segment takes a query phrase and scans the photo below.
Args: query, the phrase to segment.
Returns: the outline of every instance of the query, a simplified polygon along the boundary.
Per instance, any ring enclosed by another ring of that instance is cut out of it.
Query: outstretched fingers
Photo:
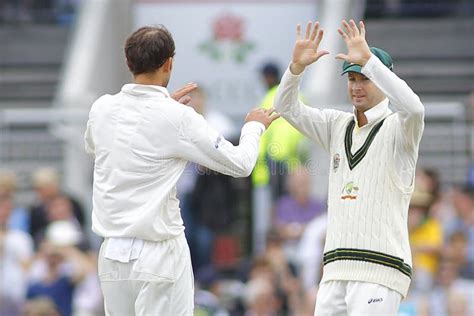
[[[301,38],[301,25],[299,24],[297,24],[296,30],[296,34],[297,40],[300,40]]]
[[[350,23],[350,26],[354,36],[359,36],[360,34],[359,30],[354,20],[352,18],[349,23]]]
[[[312,41],[314,41],[319,34],[318,30],[319,28],[319,22],[315,22],[313,28],[313,30],[311,34],[310,39]]]
[[[269,115],[273,113],[274,111],[275,113],[275,108],[273,107],[271,107],[267,109],[263,109],[265,110],[263,111]]]
[[[354,36],[353,31],[351,28],[351,27],[347,21],[343,19],[342,24],[346,34],[350,37],[353,37]]]
[[[184,85],[184,86],[175,91],[176,94],[180,94],[183,95],[187,94],[192,91],[196,89],[198,84],[194,83],[191,82]]]
[[[319,30],[318,34],[317,35],[316,40],[315,42],[317,47],[319,47],[319,45],[321,42],[323,38],[324,32],[323,30]]]
[[[347,42],[349,40],[349,36],[340,28],[337,29],[337,30],[339,34],[343,37],[343,40]]]
[[[305,39],[309,39],[310,37],[312,22],[313,21],[308,21],[306,27]]]
[[[276,112],[275,108],[273,107],[271,107],[267,109],[266,108],[265,112],[267,116],[268,116],[271,121],[272,122],[281,116],[280,115],[280,114]]]
[[[270,118],[272,121],[272,122],[281,117],[282,116],[278,113],[274,113]]]
[[[365,38],[366,31],[365,29],[365,25],[363,21],[360,21],[359,23],[360,31],[360,35],[364,37]]]
[[[185,105],[189,104],[191,100],[192,100],[190,96],[187,95],[182,97],[177,101],[180,103]]]
[[[188,83],[179,89],[172,93],[171,97],[175,100],[179,100],[197,88],[199,86],[195,83],[191,83],[193,82],[189,83]]]

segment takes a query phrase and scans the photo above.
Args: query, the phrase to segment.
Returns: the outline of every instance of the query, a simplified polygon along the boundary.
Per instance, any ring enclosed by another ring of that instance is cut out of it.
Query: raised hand
[[[348,51],[347,55],[341,53],[336,55],[336,59],[346,60],[345,61],[363,66],[367,63],[371,56],[371,52],[369,47],[365,38],[365,25],[361,20],[359,23],[359,29],[353,19],[351,19],[349,23],[345,20],[342,21],[342,25],[344,29],[339,28],[338,32],[343,38],[346,44]]]
[[[268,109],[258,108],[251,110],[247,115],[245,119],[245,122],[256,121],[261,123],[264,124],[266,129],[269,127],[272,122],[280,117],[280,114],[276,113],[274,108],[272,107]]]
[[[185,85],[171,94],[171,98],[183,104],[187,104],[191,101],[191,97],[187,95],[192,91],[197,88],[197,84],[193,83],[188,83]]]
[[[330,53],[324,50],[318,50],[320,44],[323,37],[323,30],[319,30],[319,22],[315,22],[313,27],[312,21],[309,21],[306,26],[306,31],[304,37],[302,36],[301,31],[301,25],[298,24],[296,29],[297,37],[294,48],[292,62],[290,66],[290,69],[293,74],[299,74],[303,71],[305,67],[317,61],[321,57]]]

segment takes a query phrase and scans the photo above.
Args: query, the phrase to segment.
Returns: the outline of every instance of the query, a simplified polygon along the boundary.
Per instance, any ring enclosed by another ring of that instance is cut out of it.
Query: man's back
[[[174,40],[168,30],[163,26],[140,28],[128,37],[124,47],[128,68],[132,72],[134,84],[126,84],[120,93],[113,96],[107,95],[96,101],[91,110],[85,135],[85,150],[95,157],[92,219],[93,231],[105,238],[98,256],[98,272],[104,299],[106,315],[193,315],[193,277],[189,249],[183,232],[184,228],[176,195],[176,184],[188,160],[213,170],[236,177],[248,177],[257,160],[259,139],[264,130],[279,116],[272,110],[253,110],[246,116],[238,147],[232,145],[191,108],[177,102],[190,102],[189,93],[198,87],[191,82],[170,95],[166,88],[170,80],[175,52]]]
[[[179,119],[187,109],[169,98],[165,88],[130,84],[123,87],[122,92],[112,96],[108,95],[101,98],[95,103],[91,112],[90,134],[93,139],[93,144],[96,157],[95,166],[93,195],[93,230],[100,235],[106,237],[136,237],[148,240],[163,240],[180,234],[184,229],[179,210],[178,202],[176,198],[175,185],[186,164],[186,160],[173,157],[173,149],[179,138]]]

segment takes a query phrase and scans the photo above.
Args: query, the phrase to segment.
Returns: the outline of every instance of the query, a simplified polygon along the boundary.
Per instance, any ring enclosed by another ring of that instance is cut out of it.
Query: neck
[[[368,122],[367,118],[364,113],[364,112],[357,110],[356,109],[356,114],[358,126],[361,127],[367,124]]]
[[[143,74],[139,74],[134,76],[133,81],[135,84],[150,85],[154,85],[159,86],[166,87],[165,81],[163,77],[159,74],[153,73],[145,73]]]

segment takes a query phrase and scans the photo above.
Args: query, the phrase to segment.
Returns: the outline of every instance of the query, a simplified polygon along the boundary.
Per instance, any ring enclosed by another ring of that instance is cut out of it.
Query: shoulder
[[[181,134],[193,133],[197,130],[201,130],[205,125],[205,121],[202,115],[198,113],[191,107],[180,103],[170,98],[165,98],[167,99],[163,101],[157,106],[151,105],[153,114],[150,115],[158,117],[155,121],[168,122],[165,124],[169,124]]]
[[[102,109],[107,105],[111,103],[117,95],[113,95],[107,94],[100,97],[95,101],[93,103],[91,107],[89,117],[91,117],[101,110]]]
[[[385,131],[392,132],[397,130],[401,128],[401,122],[399,118],[399,116],[397,112],[394,112],[389,115],[383,120],[383,126],[382,126]]]
[[[202,115],[198,113],[190,106],[182,104],[172,99],[167,99],[166,102],[165,114],[172,116],[176,120],[182,123],[190,123],[198,119],[203,119]]]
[[[345,131],[345,127],[346,127],[348,123],[354,120],[354,116],[353,113],[336,110],[330,109],[324,109],[323,111],[329,119],[337,128],[334,130],[342,133]]]
[[[349,112],[347,112],[335,109],[326,108],[321,110],[324,113],[333,120],[338,121],[347,122],[354,118],[354,117],[353,113]]]

